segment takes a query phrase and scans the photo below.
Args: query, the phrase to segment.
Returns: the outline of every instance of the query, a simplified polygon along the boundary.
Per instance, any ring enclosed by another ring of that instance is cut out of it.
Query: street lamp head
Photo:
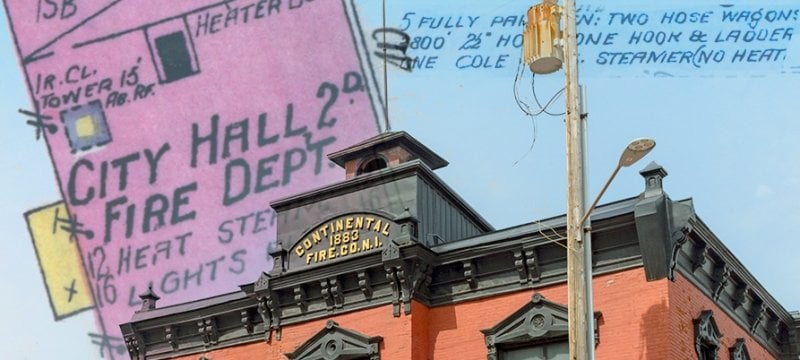
[[[625,149],[622,154],[619,161],[619,165],[623,167],[628,167],[637,162],[651,151],[654,147],[656,145],[655,140],[648,138],[638,138],[630,142]]]

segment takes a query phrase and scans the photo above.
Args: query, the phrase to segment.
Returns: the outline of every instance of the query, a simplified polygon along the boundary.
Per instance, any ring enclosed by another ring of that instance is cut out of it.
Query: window
[[[538,293],[533,295],[532,300],[490,329],[481,330],[484,334],[487,348],[487,359],[492,360],[569,360],[569,349],[567,341],[568,331],[567,318],[567,307],[547,301]],[[595,334],[597,335],[597,325],[595,325]]]
[[[569,347],[567,341],[562,341],[560,342],[548,343],[530,346],[521,348],[501,350],[500,360],[569,360]]]
[[[699,317],[694,320],[695,330],[695,345],[699,360],[716,360],[720,342],[720,334],[716,324],[711,310],[703,310]]]
[[[363,162],[359,169],[357,174],[359,175],[375,171],[386,168],[388,164],[386,160],[380,157],[375,157],[370,159]]]
[[[352,330],[341,328],[336,322],[329,320],[324,328],[300,346],[293,352],[285,354],[288,359],[293,360],[380,360],[379,347],[382,337],[378,336],[370,337]]]

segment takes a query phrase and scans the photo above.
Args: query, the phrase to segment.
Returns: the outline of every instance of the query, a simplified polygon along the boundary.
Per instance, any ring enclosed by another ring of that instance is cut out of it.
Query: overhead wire
[[[518,106],[522,111],[524,113],[531,118],[532,130],[532,137],[529,149],[518,159],[511,166],[516,166],[520,162],[529,154],[532,152],[536,142],[537,130],[537,125],[535,116],[530,109],[530,107],[527,103],[523,102],[519,95],[519,84],[523,71],[523,59],[521,55],[514,82],[513,91],[515,100]]]
[[[522,101],[519,95],[519,83],[521,79],[524,70],[523,65],[523,59],[521,55],[519,62],[516,75],[514,81],[513,93],[517,104],[524,113],[529,116],[535,116],[530,109],[530,106],[526,103]]]
[[[562,116],[566,113],[552,113],[546,110],[565,92],[565,87],[563,87],[553,95],[550,98],[543,107],[539,101],[535,91],[535,74],[531,81],[531,87],[536,104],[539,108],[537,112],[531,111],[530,106],[521,99],[519,95],[519,84],[524,72],[523,59],[521,55],[518,65],[517,73],[514,82],[514,96],[518,106],[526,115],[533,116],[537,116],[543,113],[553,116]]]
[[[544,230],[548,230],[552,231],[555,235],[555,237],[551,237],[543,232],[542,222],[537,220],[536,223],[538,226],[537,232],[548,242],[555,244],[563,248],[568,251],[576,251],[570,248],[565,242],[567,238],[565,234],[561,234],[556,230],[554,228],[550,227],[545,228]]]
[[[547,111],[548,107],[552,105],[564,92],[566,88],[563,88],[556,92],[547,102],[544,106],[542,106],[536,95],[534,87],[535,85],[533,77],[531,81],[531,87],[536,104],[540,109],[534,113],[529,104],[522,100],[519,94],[519,85],[522,79],[524,71],[524,62],[522,53],[521,52],[516,75],[514,81],[513,91],[515,100],[521,111],[531,118],[533,132],[531,144],[529,148],[519,159],[514,162],[512,166],[516,166],[521,161],[530,153],[532,152],[536,141],[537,125],[535,117],[543,113],[553,116],[563,116],[565,113],[558,114]]]
[[[536,94],[535,87],[535,74],[533,74],[531,81],[531,88],[535,102],[539,107],[543,113],[553,116],[563,116],[567,112],[557,113],[552,113],[547,111],[547,108],[559,97],[565,93],[565,87],[556,92],[544,106],[541,105]]]

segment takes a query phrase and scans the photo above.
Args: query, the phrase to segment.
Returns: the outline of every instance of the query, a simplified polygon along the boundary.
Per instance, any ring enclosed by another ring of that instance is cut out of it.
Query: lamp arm
[[[595,208],[602,197],[619,171],[622,166],[618,163],[616,167],[593,202],[589,209],[584,214],[579,223],[579,227],[583,227],[584,223],[589,217],[592,212]]]

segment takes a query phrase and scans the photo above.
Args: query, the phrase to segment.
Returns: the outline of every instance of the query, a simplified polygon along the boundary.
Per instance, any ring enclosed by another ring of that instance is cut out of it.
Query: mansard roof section
[[[383,150],[397,147],[401,147],[410,153],[412,159],[419,159],[425,164],[433,170],[447,166],[448,162],[409,134],[404,131],[392,131],[385,132],[361,142],[339,151],[329,154],[328,158],[341,167],[345,167],[345,163],[354,159],[367,158]]]
[[[485,231],[495,231],[494,227],[438,176],[426,165],[419,160],[412,160],[396,166],[372,172],[313,190],[272,201],[270,205],[276,212],[280,212],[329,199],[371,186],[388,183],[397,180],[415,176],[428,180],[440,193],[459,207],[461,211]]]
[[[443,244],[432,248],[433,251],[440,254],[469,248],[531,236],[539,237],[542,230],[566,228],[566,215],[561,215],[553,217],[535,221],[525,224],[515,226],[457,241]],[[633,213],[634,205],[638,202],[639,197],[633,197],[598,206],[590,217],[591,221],[599,221]]]

